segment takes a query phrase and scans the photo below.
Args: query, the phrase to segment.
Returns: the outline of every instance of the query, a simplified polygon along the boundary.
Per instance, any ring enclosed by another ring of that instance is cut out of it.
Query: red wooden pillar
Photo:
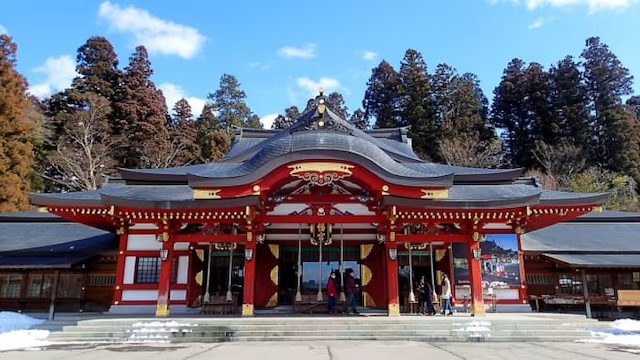
[[[520,291],[520,299],[523,304],[528,303],[527,284],[526,277],[524,260],[523,251],[521,245],[521,233],[516,233],[518,249],[518,256],[520,275],[521,286]]]
[[[156,316],[162,317],[169,316],[170,312],[169,306],[170,298],[170,288],[173,257],[173,243],[167,239],[162,242],[162,246],[160,262],[160,272],[158,288],[158,297],[156,309]]]
[[[243,293],[242,316],[254,316],[255,292],[255,280],[256,258],[257,251],[256,250],[256,241],[247,241],[245,245],[244,276]]]
[[[124,227],[119,229],[119,249],[118,254],[116,258],[116,273],[114,290],[113,295],[113,304],[117,306],[121,300],[122,302],[122,286],[124,282],[126,255],[128,235]]]
[[[398,278],[397,248],[395,241],[393,243],[387,236],[386,245],[386,250],[384,256],[385,260],[387,292],[388,304],[388,316],[400,316]]]
[[[468,246],[468,266],[471,289],[471,298],[472,302],[471,309],[471,313],[473,316],[478,315],[484,315],[485,313],[483,298],[483,293],[480,250],[480,242],[470,239]]]

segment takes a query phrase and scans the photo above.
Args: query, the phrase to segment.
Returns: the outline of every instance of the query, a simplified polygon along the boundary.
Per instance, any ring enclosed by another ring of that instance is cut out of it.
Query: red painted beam
[[[264,215],[256,218],[255,222],[272,223],[290,223],[294,224],[303,223],[331,223],[335,224],[346,223],[379,223],[385,221],[385,218],[381,216],[369,215],[362,216],[358,215],[327,215],[323,216],[313,215]]]
[[[463,234],[451,234],[429,235],[414,235],[396,234],[396,242],[400,243],[404,242],[413,243],[438,242],[467,242],[469,238],[469,235]]]
[[[173,242],[197,242],[220,243],[245,242],[247,238],[245,234],[233,235],[224,234],[214,235],[207,235],[200,233],[194,234],[175,234],[170,236],[170,240]]]

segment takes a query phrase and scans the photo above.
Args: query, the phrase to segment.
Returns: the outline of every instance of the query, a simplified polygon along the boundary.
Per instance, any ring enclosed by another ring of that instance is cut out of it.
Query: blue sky
[[[640,48],[637,41],[640,0],[401,0],[285,1],[224,1],[63,0],[53,1],[22,0],[6,2],[0,15],[0,32],[7,32],[19,46],[18,69],[27,77],[33,93],[43,96],[67,87],[74,75],[76,50],[91,36],[105,36],[113,43],[123,68],[137,44],[147,45],[155,72],[153,79],[164,91],[171,106],[181,97],[187,97],[196,112],[200,111],[207,94],[216,90],[221,74],[235,74],[248,96],[247,101],[252,110],[267,121],[290,104],[303,108],[308,98],[316,94],[320,86],[343,93],[350,111],[360,107],[370,70],[384,58],[397,68],[406,48],[414,48],[422,53],[431,70],[444,61],[461,72],[471,72],[478,75],[488,96],[498,83],[505,65],[514,57],[549,65],[567,54],[580,55],[587,37],[597,35],[609,46],[636,78],[640,78]],[[636,83],[635,90],[640,94],[640,86]]]

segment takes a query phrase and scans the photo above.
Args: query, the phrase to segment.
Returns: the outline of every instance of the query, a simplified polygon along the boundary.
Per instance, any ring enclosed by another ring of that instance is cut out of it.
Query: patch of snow
[[[611,323],[609,328],[596,328],[586,329],[591,332],[592,336],[590,339],[584,339],[580,342],[598,343],[601,344],[634,347],[640,348],[640,321],[629,319],[620,319]]]
[[[0,314],[0,334],[17,330],[26,330],[36,325],[42,324],[45,321],[41,319],[36,319],[26,315],[16,312],[2,311]]]
[[[36,319],[26,315],[14,312],[9,312],[5,311],[0,313],[0,351],[12,350],[45,346],[49,344],[45,339],[49,336],[49,331],[43,330],[27,330],[33,326],[42,324],[45,320]]]

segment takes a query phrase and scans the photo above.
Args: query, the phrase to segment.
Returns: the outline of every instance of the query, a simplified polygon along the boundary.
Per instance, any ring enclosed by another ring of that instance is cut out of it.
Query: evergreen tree
[[[366,118],[365,113],[362,109],[357,109],[351,116],[348,121],[353,125],[359,129],[361,130],[365,130],[369,128],[369,124]]]
[[[158,168],[170,166],[177,153],[175,149],[172,149],[166,125],[167,111],[165,100],[162,91],[158,89],[150,78],[153,72],[146,48],[138,45],[130,58],[129,63],[125,70],[122,99],[116,104],[119,114],[126,122],[125,130],[127,147],[126,156],[123,162],[127,167],[138,168]]]
[[[431,92],[431,86],[427,66],[419,52],[412,49],[406,51],[400,67],[399,76],[401,100],[400,103],[400,126],[411,126],[409,135],[412,137],[414,146],[416,152],[432,160],[439,160],[437,141],[440,136],[440,125],[435,115],[435,108]]]
[[[249,118],[248,122],[245,125],[245,127],[250,128],[261,129],[265,126],[261,123],[260,118],[257,114],[252,114]]]
[[[635,114],[636,118],[640,121],[640,96],[632,96],[627,100],[626,104],[630,107],[630,111],[631,111]]]
[[[285,109],[285,115],[278,115],[274,121],[272,125],[272,129],[287,129],[297,121],[301,115],[297,107],[295,105]]]
[[[367,83],[367,89],[364,96],[363,105],[367,120],[374,116],[375,120],[375,128],[389,128],[401,126],[400,119],[400,95],[399,91],[400,85],[398,73],[395,70],[389,63],[384,60],[372,70],[372,74]]]
[[[218,161],[229,151],[230,145],[230,136],[225,130],[221,129],[217,118],[214,112],[213,104],[205,104],[201,114],[196,121],[197,135],[197,143],[200,151],[199,162],[208,163]]]
[[[34,126],[26,118],[31,106],[27,96],[27,83],[24,77],[16,71],[16,60],[17,46],[8,35],[2,34],[0,38],[0,212],[11,212],[30,209],[28,194],[30,190],[30,180],[33,172],[34,162],[33,148],[32,143]]]
[[[343,97],[340,93],[336,92],[331,92],[327,98],[327,104],[328,108],[338,115],[341,119],[346,120],[348,119],[350,115],[347,108]]]
[[[561,128],[550,105],[551,101],[551,75],[539,64],[534,62],[529,64],[524,73],[524,78],[526,89],[526,96],[525,103],[529,118],[527,122],[531,127],[531,139],[535,142],[543,142],[549,144],[557,144],[561,139]]]
[[[494,91],[494,97],[491,110],[491,122],[494,127],[504,129],[503,136],[507,160],[511,162],[511,166],[522,166],[528,168],[534,168],[536,163],[532,152],[535,146],[532,131],[535,125],[530,122],[529,109],[527,105],[527,88],[525,78],[525,65],[523,61],[516,58],[509,63],[503,73],[501,81]]]
[[[177,152],[172,165],[177,166],[187,165],[196,162],[200,154],[197,141],[197,130],[196,123],[193,119],[191,107],[186,99],[182,98],[174,105],[170,123],[168,127],[171,142],[173,150]]]
[[[246,93],[240,89],[240,84],[235,76],[227,74],[223,74],[220,80],[219,89],[208,95],[208,99],[211,103],[214,109],[218,114],[218,120],[221,128],[231,134],[234,127],[260,127],[258,119],[257,123],[252,117],[252,113],[245,101],[246,97]]]
[[[592,142],[590,147],[592,163],[612,171],[634,176],[636,179],[640,178],[638,171],[640,160],[637,138],[637,129],[623,103],[621,97],[632,93],[632,84],[633,78],[629,73],[628,69],[624,68],[619,60],[599,38],[593,37],[586,40],[586,46],[581,56],[584,61],[584,75],[591,114]]]
[[[560,142],[585,149],[589,139],[589,112],[587,106],[587,96],[581,73],[578,65],[571,56],[567,56],[550,69],[550,73],[552,78],[551,89],[551,98],[550,102],[555,116],[560,127],[561,137]]]
[[[122,79],[122,73],[118,68],[118,59],[111,43],[105,37],[91,37],[87,42],[78,49],[76,72],[80,75],[73,80],[71,88],[81,93],[86,93],[91,92],[103,96],[112,102]]]

